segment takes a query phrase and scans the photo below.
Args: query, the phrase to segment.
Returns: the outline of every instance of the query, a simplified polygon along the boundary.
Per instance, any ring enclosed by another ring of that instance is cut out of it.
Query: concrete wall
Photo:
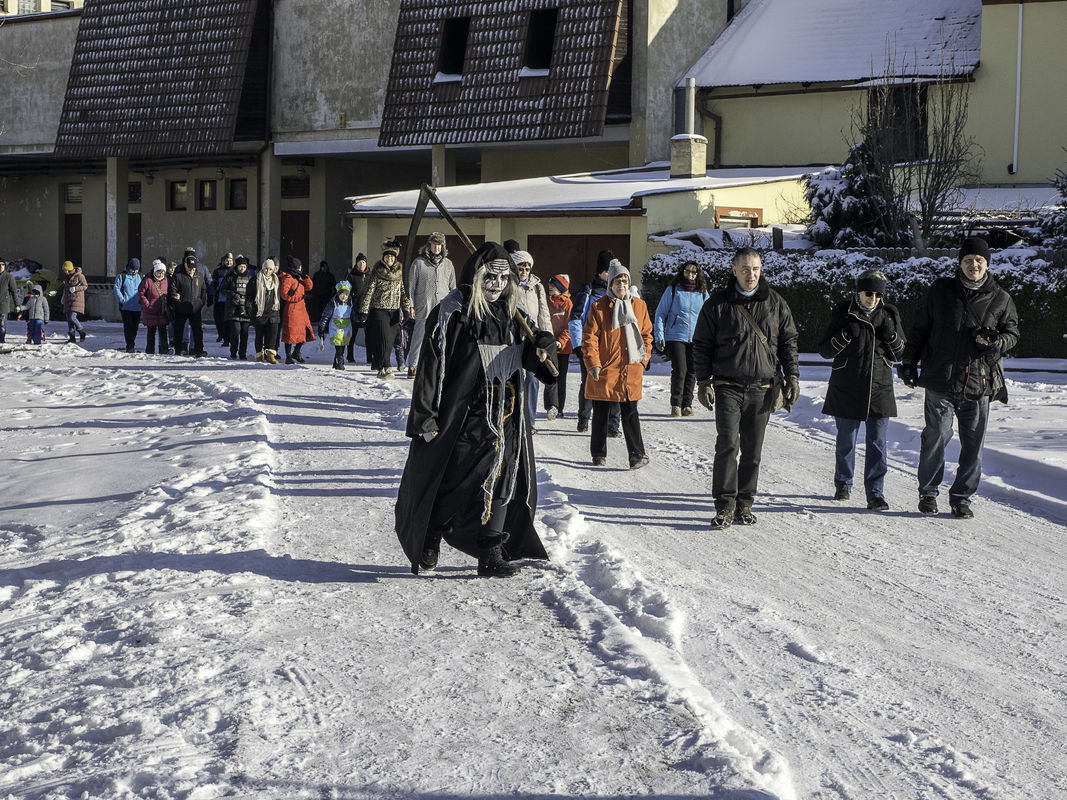
[[[0,84],[4,87],[0,93],[0,155],[15,153],[52,152],[59,124],[80,14],[31,17],[12,16],[0,19]]]
[[[579,146],[556,149],[511,148],[507,149],[486,149],[481,152],[481,181],[486,182],[510,180],[555,174],[556,175],[625,168],[628,163],[628,145],[622,144],[583,147]]]
[[[1062,43],[1067,27],[1067,2],[1028,2],[1023,5],[1023,40],[1020,104],[1020,132],[1016,173],[1012,174],[1007,167],[1013,162],[1019,4],[983,5],[981,60],[970,95],[969,129],[983,149],[983,183],[1043,183],[1067,162],[1067,157],[1062,148],[1067,145],[1067,105],[1064,101],[1064,77],[1067,73],[1067,51]]]
[[[275,35],[272,107],[272,127],[277,140],[284,141],[312,138],[321,139],[324,132],[335,132],[336,138],[350,138],[353,131],[378,128],[384,102],[400,0],[377,0],[373,3],[354,3],[350,0],[275,0]]]
[[[58,180],[51,176],[20,176],[16,177],[0,177],[0,255],[8,259],[23,258],[32,259],[53,270],[57,269],[64,259],[60,251],[60,242],[56,232],[62,231],[63,213]]]
[[[669,160],[669,140],[674,132],[674,87],[681,76],[710,46],[726,26],[727,0],[633,0],[633,81],[630,162],[635,166],[651,161]],[[748,0],[736,0],[737,11],[746,4]]]

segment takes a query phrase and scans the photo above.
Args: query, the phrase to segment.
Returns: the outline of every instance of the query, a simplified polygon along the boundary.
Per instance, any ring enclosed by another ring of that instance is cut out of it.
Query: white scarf
[[[631,299],[628,294],[624,299],[615,298],[612,322],[612,331],[623,327],[628,357],[628,363],[644,363],[647,359],[644,343],[636,317],[633,312]]]

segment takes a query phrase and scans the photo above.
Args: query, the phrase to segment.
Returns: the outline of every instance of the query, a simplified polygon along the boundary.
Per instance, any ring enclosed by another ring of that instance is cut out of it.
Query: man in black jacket
[[[796,327],[790,310],[784,299],[761,278],[762,261],[757,251],[748,247],[738,250],[731,261],[734,278],[731,285],[712,294],[700,311],[693,339],[694,363],[700,403],[715,413],[717,434],[713,470],[713,495],[717,512],[710,528],[718,531],[734,523],[749,525],[757,521],[751,510],[756,491],[764,436],[774,400],[779,362],[785,375],[784,396],[786,406],[791,406],[799,398],[799,374]]]
[[[932,284],[910,332],[900,368],[900,377],[909,387],[925,387],[924,423],[918,468],[919,511],[924,514],[938,514],[936,498],[944,475],[944,449],[952,437],[952,424],[954,415],[959,429],[960,451],[957,473],[948,494],[952,515],[965,520],[973,517],[970,500],[977,490],[981,475],[981,459],[990,399],[1008,401],[1001,360],[1002,355],[1015,347],[1019,338],[1018,315],[1013,301],[988,272],[990,249],[984,240],[975,236],[962,241],[956,275],[938,279]]]
[[[203,346],[202,311],[208,300],[207,281],[198,269],[198,263],[195,255],[187,255],[184,259],[183,267],[177,270],[169,282],[168,295],[174,314],[174,329],[177,333],[175,351],[181,353],[184,346],[181,337],[184,332],[185,322],[189,323],[192,341],[189,353],[197,357],[207,356]]]

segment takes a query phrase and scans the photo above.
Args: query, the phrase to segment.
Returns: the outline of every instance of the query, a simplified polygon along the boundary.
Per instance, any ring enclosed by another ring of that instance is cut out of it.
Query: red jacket
[[[280,298],[282,302],[282,325],[281,340],[288,344],[299,344],[316,340],[304,300],[305,294],[313,288],[313,280],[305,275],[298,277],[288,272],[282,272],[280,276]]]
[[[552,325],[552,331],[560,346],[558,354],[569,354],[573,352],[573,348],[568,328],[568,322],[573,306],[572,299],[562,294],[548,296],[547,303]]]

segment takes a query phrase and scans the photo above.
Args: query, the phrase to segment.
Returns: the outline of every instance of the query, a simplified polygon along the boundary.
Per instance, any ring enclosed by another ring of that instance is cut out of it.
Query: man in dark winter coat
[[[203,346],[202,311],[208,300],[208,282],[198,269],[198,263],[195,255],[187,255],[182,266],[169,281],[168,294],[174,314],[174,330],[176,335],[175,352],[180,353],[184,346],[182,339],[185,323],[189,323],[192,341],[190,354],[197,357],[207,356]]]
[[[230,342],[229,328],[226,307],[228,296],[222,287],[226,278],[231,272],[234,266],[234,255],[230,252],[226,252],[212,274],[211,284],[209,288],[209,297],[214,297],[213,318],[217,334],[217,342],[221,342],[225,346],[229,346]]]
[[[962,241],[956,275],[934,280],[912,326],[899,373],[905,385],[925,387],[924,421],[918,470],[920,513],[938,514],[936,498],[944,475],[944,449],[952,437],[952,423],[955,416],[961,441],[958,468],[948,494],[952,515],[963,520],[973,517],[970,501],[977,490],[981,475],[981,459],[990,399],[1008,402],[1001,360],[1003,355],[1013,349],[1019,340],[1018,315],[1013,301],[988,272],[990,251],[987,242],[975,236]]]
[[[734,523],[755,525],[756,517],[750,512],[756,494],[763,441],[778,386],[778,364],[785,376],[783,395],[789,408],[799,398],[799,374],[796,327],[790,310],[784,299],[761,278],[762,264],[757,250],[742,247],[732,259],[734,279],[729,286],[712,294],[701,309],[693,339],[694,363],[700,403],[715,414],[717,434],[713,470],[713,494],[717,513],[710,527],[716,531]]]
[[[6,260],[0,257],[0,343],[4,343],[6,336],[6,320],[9,313],[20,306],[20,301],[13,277],[7,270]]]
[[[892,364],[900,360],[905,345],[899,312],[896,307],[883,302],[888,282],[883,272],[871,270],[860,275],[854,296],[836,304],[819,346],[819,355],[834,360],[822,412],[835,417],[837,431],[835,470],[835,500],[848,500],[853,482],[856,444],[859,426],[864,425],[866,438],[864,481],[868,510],[885,511],[890,508],[884,497],[884,479],[888,469],[887,435],[889,419],[897,414],[893,383]]]
[[[319,320],[326,305],[334,297],[336,281],[327,261],[323,260],[319,265],[318,269],[312,277],[312,290],[305,295],[305,303],[310,320],[315,321]]]
[[[224,278],[220,287],[220,294],[226,297],[224,321],[227,333],[226,338],[229,344],[231,360],[246,360],[249,329],[252,317],[255,293],[255,281],[249,270],[248,258],[239,254],[233,267]]]
[[[585,397],[585,384],[588,373],[585,360],[582,356],[580,345],[582,341],[584,325],[593,303],[608,294],[608,277],[612,261],[617,261],[612,251],[604,250],[599,252],[597,259],[597,276],[592,282],[585,284],[572,294],[572,310],[568,325],[568,330],[574,353],[579,365],[581,378],[579,387],[577,432],[585,432],[589,430],[593,409],[593,402]],[[611,438],[621,436],[621,410],[618,403],[612,403],[609,408],[608,434]]]
[[[459,286],[431,310],[413,388],[406,433],[412,439],[395,509],[397,534],[415,573],[436,567],[441,540],[479,560],[478,575],[508,577],[518,571],[509,561],[518,558],[548,558],[533,525],[536,502],[536,472],[524,386],[525,370],[532,370],[540,381],[554,381],[544,362],[555,361],[552,332],[536,331],[533,342],[525,337],[516,318],[516,288],[506,251],[496,242],[487,242],[466,262]]]

